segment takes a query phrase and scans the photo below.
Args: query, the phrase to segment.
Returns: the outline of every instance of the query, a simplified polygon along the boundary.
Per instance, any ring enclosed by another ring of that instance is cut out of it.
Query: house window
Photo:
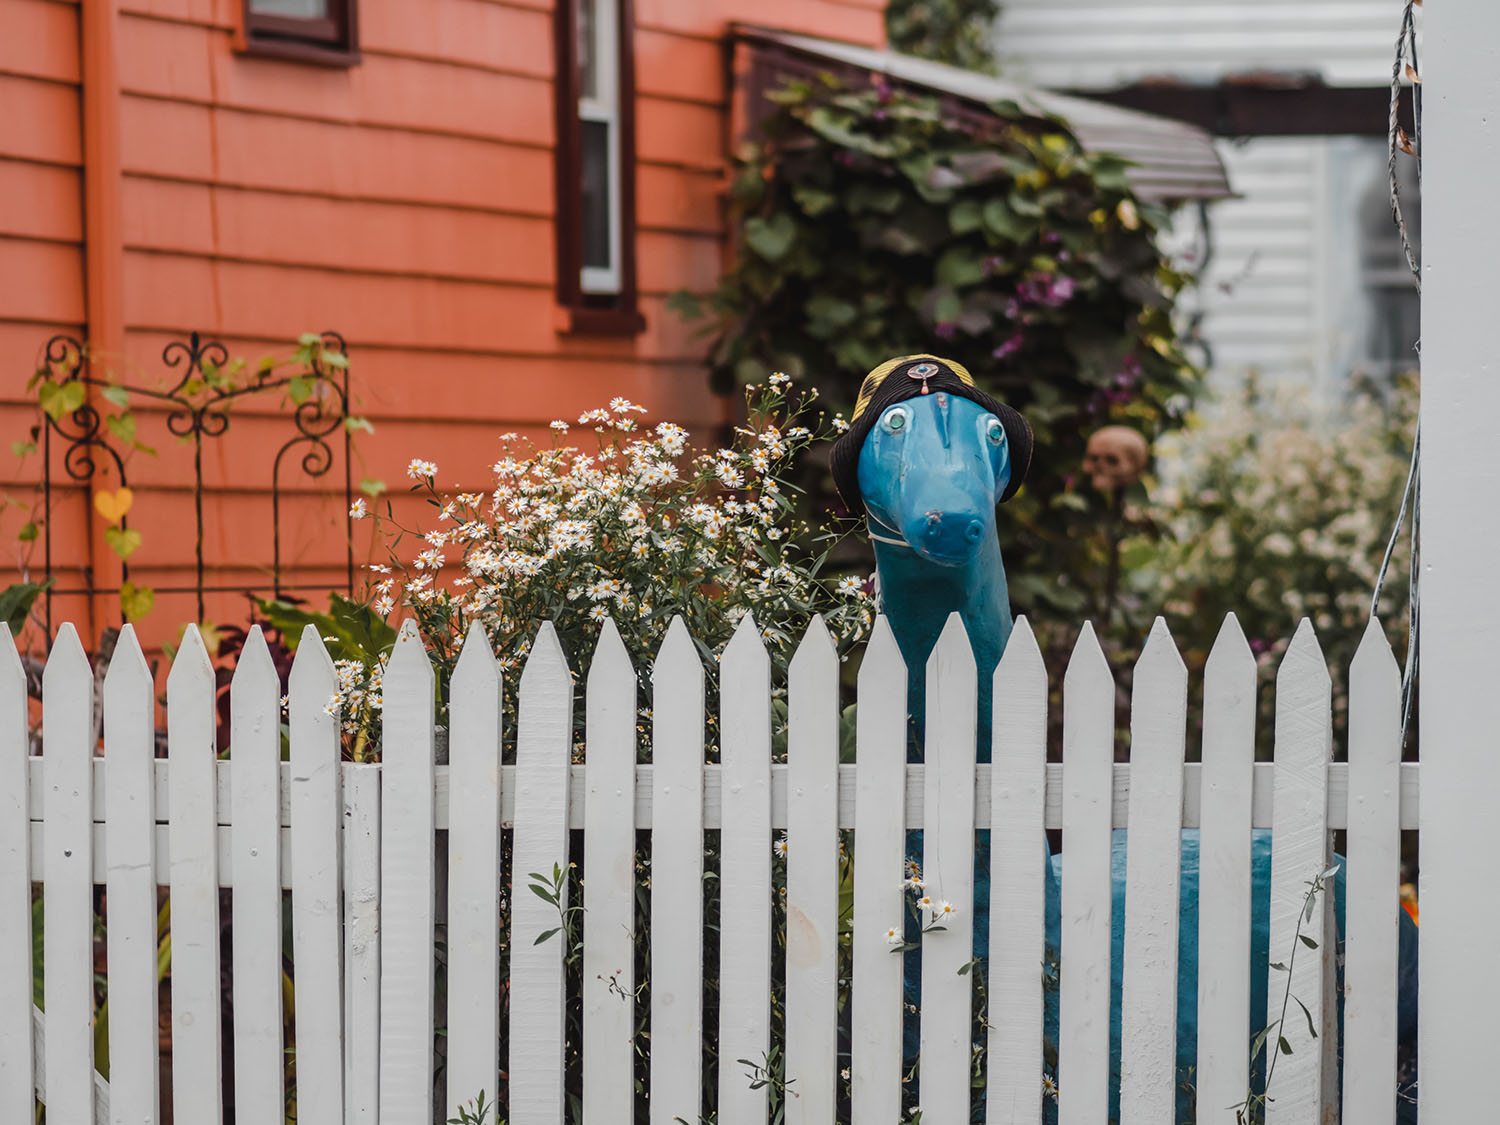
[[[357,34],[357,0],[244,0],[243,47],[246,52],[337,65],[349,65],[359,60]]]
[[[633,333],[644,327],[636,308],[634,248],[634,176],[632,15],[629,0],[563,0],[557,7],[557,79],[556,220],[558,263],[558,296],[567,331]]]

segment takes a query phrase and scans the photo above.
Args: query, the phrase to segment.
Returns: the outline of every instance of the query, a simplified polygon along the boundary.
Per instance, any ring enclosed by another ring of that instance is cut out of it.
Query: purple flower
[[[1008,319],[1015,320],[1020,314],[1020,304],[1016,299],[1012,298],[1006,304],[1003,311],[1004,316]]]
[[[872,118],[876,121],[884,121],[887,119],[888,115],[887,111],[883,108],[876,108],[872,114]]]
[[[992,353],[994,359],[1004,359],[1020,350],[1024,343],[1024,337],[1018,332],[1005,339]]]
[[[951,340],[954,336],[956,332],[956,325],[950,321],[943,321],[937,323],[934,330],[936,335],[943,340]]]
[[[1061,276],[1050,286],[1048,303],[1055,307],[1065,303],[1073,297],[1075,290],[1075,282],[1071,277]]]
[[[1051,246],[1057,245],[1060,241],[1060,236],[1055,232],[1048,231],[1041,236],[1042,245]]]
[[[987,275],[992,275],[1003,271],[1006,265],[1006,261],[1002,256],[994,255],[984,259],[982,264],[984,270]]]

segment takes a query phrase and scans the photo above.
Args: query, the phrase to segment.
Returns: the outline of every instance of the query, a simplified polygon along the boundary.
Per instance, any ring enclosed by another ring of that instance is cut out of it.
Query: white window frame
[[[580,78],[579,121],[603,124],[606,128],[606,185],[609,263],[607,267],[581,266],[580,289],[585,294],[617,295],[621,290],[621,177],[619,144],[620,108],[618,0],[596,0],[592,30],[592,48],[596,78],[595,97],[585,96]],[[579,168],[583,160],[583,144],[579,143]],[[580,254],[582,246],[580,229]]]

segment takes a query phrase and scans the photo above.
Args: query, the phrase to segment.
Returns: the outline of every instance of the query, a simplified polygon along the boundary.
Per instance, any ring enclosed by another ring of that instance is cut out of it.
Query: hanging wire
[[[1420,268],[1402,210],[1397,172],[1397,153],[1404,150],[1415,158],[1418,190],[1421,186],[1421,83],[1413,11],[1421,0],[1405,0],[1392,70],[1387,135],[1387,171],[1392,217],[1414,287],[1421,293]],[[1410,530],[1411,542],[1408,584],[1408,651],[1402,678],[1402,715],[1401,746],[1406,744],[1412,710],[1419,654],[1419,579],[1420,455],[1421,433],[1420,420],[1414,432],[1410,465],[1397,516],[1374,586],[1370,615],[1376,618],[1385,579],[1409,509],[1411,513]],[[1411,81],[1414,134],[1408,139],[1397,121],[1404,76]],[[1415,348],[1420,362],[1420,340]]]

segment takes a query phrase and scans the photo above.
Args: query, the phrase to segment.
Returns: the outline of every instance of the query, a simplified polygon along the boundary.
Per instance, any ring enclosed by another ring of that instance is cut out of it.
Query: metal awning
[[[736,41],[760,53],[770,51],[801,65],[785,69],[806,70],[808,63],[834,69],[881,73],[898,82],[950,95],[982,108],[1007,99],[1039,117],[1057,116],[1065,120],[1079,143],[1089,151],[1111,153],[1131,162],[1127,175],[1140,198],[1171,204],[1233,195],[1211,134],[1192,125],[1086,99],[1021,85],[998,78],[894,52],[755,26],[735,25],[732,33]],[[762,77],[751,97],[763,96],[768,84]]]

